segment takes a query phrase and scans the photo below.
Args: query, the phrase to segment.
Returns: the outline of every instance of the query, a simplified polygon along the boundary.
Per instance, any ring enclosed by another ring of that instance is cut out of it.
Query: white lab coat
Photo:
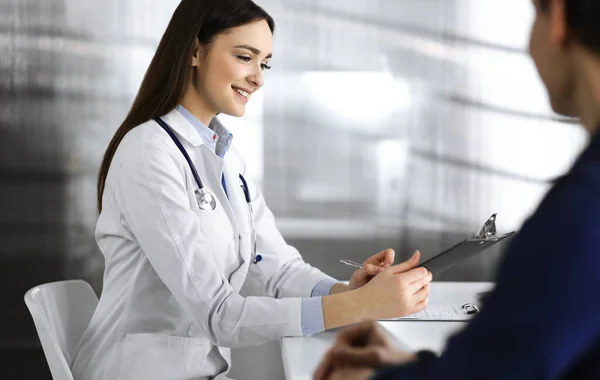
[[[237,175],[244,175],[245,165],[235,150],[230,150],[223,161],[208,148],[192,125],[176,110],[163,118],[175,132],[188,152],[206,188],[216,197],[217,206],[215,211],[199,210],[194,194],[197,185],[183,156],[163,129],[154,121],[143,124],[126,135],[116,152],[109,171],[103,197],[103,209],[97,222],[96,239],[105,259],[104,287],[97,310],[77,349],[72,366],[75,380],[111,380],[192,379],[225,378],[230,364],[229,347],[252,345],[287,336],[301,336],[301,297],[308,297],[319,280],[332,279],[304,262],[298,252],[284,241],[259,190],[249,181],[257,232],[257,247],[264,260],[255,265],[251,263],[251,231],[248,208]],[[229,191],[229,201],[221,185],[222,171]],[[245,296],[239,295],[243,285]]]

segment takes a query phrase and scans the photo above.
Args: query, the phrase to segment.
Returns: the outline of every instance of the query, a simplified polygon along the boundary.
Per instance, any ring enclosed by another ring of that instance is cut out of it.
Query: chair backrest
[[[82,280],[71,280],[44,284],[30,289],[25,295],[25,302],[32,316],[44,353],[54,380],[73,380],[70,368],[71,361],[78,344],[89,323],[98,304],[98,298],[89,284]]]

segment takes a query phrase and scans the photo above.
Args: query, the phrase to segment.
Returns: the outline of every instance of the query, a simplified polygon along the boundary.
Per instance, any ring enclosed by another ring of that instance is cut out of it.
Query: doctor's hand
[[[393,249],[386,249],[372,256],[363,262],[363,267],[355,271],[352,276],[348,285],[347,291],[356,289],[361,287],[368,283],[373,277],[380,273],[386,268],[390,267],[394,262],[395,253]]]
[[[347,374],[346,380],[355,378],[359,379],[361,372],[368,374],[371,369],[386,365],[399,365],[407,363],[416,359],[416,355],[398,350],[394,347],[384,330],[375,322],[365,322],[345,329],[340,332],[334,345],[326,354],[321,363],[314,373],[314,380],[334,379],[343,374]]]
[[[400,264],[386,268],[362,287],[355,290],[364,320],[371,320],[401,317],[421,311],[427,306],[429,295],[429,284],[432,279],[432,274],[426,269],[422,267],[417,268],[421,254],[417,250],[410,259]]]

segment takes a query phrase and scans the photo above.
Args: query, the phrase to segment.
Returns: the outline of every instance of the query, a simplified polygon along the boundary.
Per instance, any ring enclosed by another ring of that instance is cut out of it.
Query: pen
[[[340,263],[353,267],[357,269],[363,268],[362,267],[362,265],[353,261],[349,260],[340,260]]]

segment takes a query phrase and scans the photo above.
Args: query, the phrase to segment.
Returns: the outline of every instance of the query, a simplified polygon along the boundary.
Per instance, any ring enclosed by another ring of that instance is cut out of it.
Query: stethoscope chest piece
[[[216,201],[213,195],[207,191],[203,188],[195,190],[195,194],[198,205],[201,210],[210,211],[216,209]]]

